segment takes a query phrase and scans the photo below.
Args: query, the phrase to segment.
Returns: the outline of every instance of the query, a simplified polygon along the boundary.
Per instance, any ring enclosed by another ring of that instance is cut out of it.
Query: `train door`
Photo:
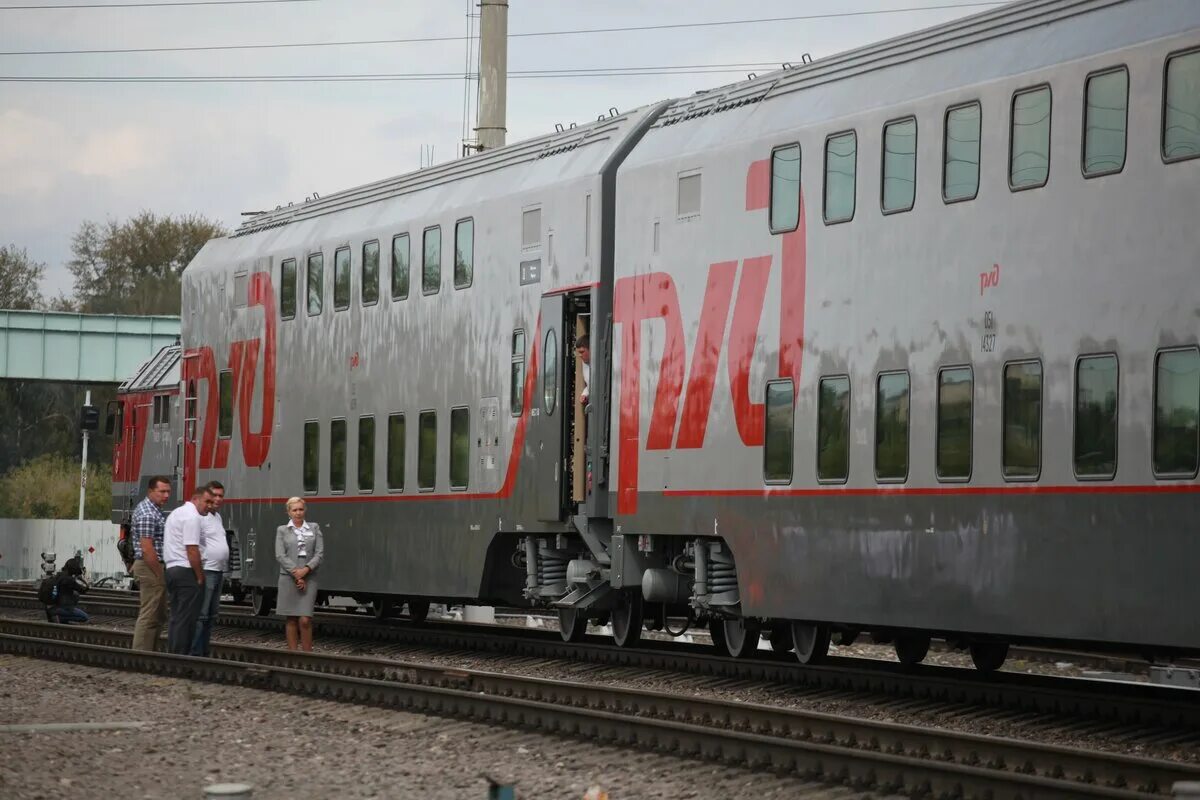
[[[564,511],[564,449],[563,368],[565,340],[565,298],[562,294],[542,297],[540,313],[542,341],[536,344],[541,354],[537,387],[530,411],[530,427],[535,450],[536,489],[538,518],[547,521],[560,521]]]
[[[476,474],[471,485],[478,487],[479,492],[489,493],[497,491],[500,487],[500,478],[501,472],[499,456],[499,413],[500,401],[498,397],[486,397],[480,399],[477,434],[476,459]]]

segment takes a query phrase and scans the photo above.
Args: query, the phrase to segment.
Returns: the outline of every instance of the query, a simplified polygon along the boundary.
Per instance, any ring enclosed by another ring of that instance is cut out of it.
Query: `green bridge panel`
[[[172,316],[120,316],[31,311],[0,310],[0,379],[40,380],[83,383],[120,383],[163,346],[173,343],[180,333],[180,318]]]

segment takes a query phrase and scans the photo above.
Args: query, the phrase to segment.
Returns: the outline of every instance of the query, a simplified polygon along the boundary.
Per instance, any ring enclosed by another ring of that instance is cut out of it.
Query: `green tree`
[[[80,469],[79,464],[64,456],[55,454],[45,454],[14,469],[0,479],[0,517],[30,519],[73,519],[77,517]],[[85,497],[85,519],[109,519],[111,503],[111,476],[108,470],[96,464],[89,464],[87,489]]]
[[[224,227],[198,214],[176,218],[145,211],[124,222],[109,220],[104,225],[85,220],[71,241],[73,257],[67,264],[74,277],[75,300],[80,311],[91,313],[144,314],[180,314],[181,273],[208,240],[225,235]]]
[[[32,309],[41,305],[42,301],[40,282],[45,272],[45,265],[31,260],[25,248],[18,249],[15,245],[0,247],[0,309]]]

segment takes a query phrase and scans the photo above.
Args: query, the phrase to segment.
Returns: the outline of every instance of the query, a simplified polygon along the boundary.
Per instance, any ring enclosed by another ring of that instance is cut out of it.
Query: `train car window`
[[[936,453],[936,473],[939,480],[967,480],[971,477],[972,464],[973,374],[970,366],[943,368],[939,373],[937,406]]]
[[[380,246],[378,240],[364,243],[362,250],[361,279],[361,301],[364,306],[373,305],[378,302],[379,292],[379,274]]]
[[[304,428],[303,446],[304,446],[302,471],[303,485],[305,493],[314,493],[318,491],[319,477],[319,444],[320,440],[319,421],[305,421]]]
[[[307,312],[309,316],[319,315],[322,311],[323,297],[323,253],[314,253],[309,255],[307,262],[306,286],[307,290]]]
[[[152,424],[155,425],[159,424],[161,413],[161,396],[154,396],[152,404],[153,408],[152,420]]]
[[[392,242],[391,296],[393,301],[406,299],[409,295],[410,273],[410,243],[408,233],[395,235]]]
[[[552,328],[547,334],[545,339],[543,377],[543,410],[548,415],[553,415],[556,406],[557,392],[557,337],[555,332]]]
[[[467,407],[456,407],[451,409],[450,416],[450,486],[452,490],[463,490],[468,488],[470,460],[470,413]]]
[[[780,233],[793,231],[798,227],[800,202],[800,193],[801,149],[797,143],[773,149],[771,156],[770,215],[769,223],[771,233]]]
[[[297,287],[297,271],[295,259],[287,259],[281,262],[280,301],[281,319],[293,319],[296,313]]]
[[[764,426],[765,424],[763,464],[765,482],[773,484],[787,484],[791,482],[793,474],[794,404],[793,382],[789,380],[767,382],[766,388]]]
[[[1117,440],[1118,363],[1115,355],[1081,356],[1076,365],[1074,437],[1074,467],[1076,476],[1082,478],[1113,478],[1116,472]]]
[[[161,424],[168,425],[170,421],[170,410],[171,400],[170,396],[162,395]]]
[[[523,413],[524,405],[525,359],[525,331],[521,329],[515,329],[512,335],[511,355],[510,392],[510,407],[512,416],[519,416]]]
[[[334,279],[334,310],[339,311],[349,308],[351,295],[351,248],[345,247],[335,250]]]
[[[883,131],[883,141],[881,195],[882,211],[886,214],[911,210],[915,203],[917,144],[917,122],[914,117],[885,124]]]
[[[463,289],[471,286],[473,281],[473,253],[474,249],[473,218],[467,218],[456,223],[455,236],[455,256],[454,283],[455,289]]]
[[[1162,158],[1169,162],[1195,158],[1200,156],[1200,50],[1194,50],[1188,53],[1177,54],[1168,58],[1165,70],[1162,143]]]
[[[373,492],[375,487],[375,416],[363,416],[359,418],[358,435],[357,467],[358,491],[363,492]]]
[[[908,473],[909,443],[910,379],[908,372],[881,373],[877,380],[876,415],[875,472],[878,481],[905,481]]]
[[[943,200],[948,203],[975,199],[979,186],[981,126],[981,106],[979,102],[972,103],[947,109],[944,136],[943,189]]]
[[[1048,179],[1050,151],[1052,102],[1051,91],[1048,85],[1018,92],[1013,96],[1011,120],[1009,184],[1013,191],[1044,186]]]
[[[436,411],[431,410],[420,412],[418,422],[418,488],[422,491],[429,491],[434,489],[436,485],[437,447],[437,428]]]
[[[540,246],[541,236],[541,207],[523,210],[522,215],[522,249],[532,249]]]
[[[1200,351],[1194,348],[1160,352],[1156,358],[1155,405],[1153,451],[1154,473],[1161,477],[1194,477],[1200,464],[1200,440],[1198,422],[1200,415]]]
[[[857,139],[855,130],[827,137],[825,148],[824,205],[823,215],[825,223],[830,224],[852,220],[855,212]]]
[[[848,467],[850,432],[850,380],[846,375],[820,379],[819,383],[817,425],[817,475],[820,482],[844,482],[848,476]]]
[[[1125,164],[1128,102],[1128,71],[1122,67],[1090,75],[1086,82],[1085,97],[1082,169],[1085,177],[1093,177],[1120,172]]]
[[[331,421],[330,432],[331,437],[330,450],[329,473],[330,489],[334,492],[344,492],[346,487],[347,443],[347,421],[343,419],[335,419]]]
[[[406,422],[404,413],[390,414],[388,418],[387,441],[387,483],[389,491],[403,491],[405,487]]]
[[[422,283],[423,294],[428,295],[437,293],[440,289],[441,273],[441,231],[439,225],[425,229],[423,236]]]
[[[1004,369],[1003,411],[1003,474],[1007,479],[1036,479],[1040,473],[1041,415],[1042,393],[1042,368],[1039,361],[1007,363]]]
[[[679,218],[696,216],[701,213],[702,193],[702,176],[698,171],[678,176],[677,191],[677,214]]]
[[[228,438],[232,436],[233,430],[233,374],[231,370],[222,370],[219,375],[219,386],[218,390],[219,400],[218,435],[222,438]]]

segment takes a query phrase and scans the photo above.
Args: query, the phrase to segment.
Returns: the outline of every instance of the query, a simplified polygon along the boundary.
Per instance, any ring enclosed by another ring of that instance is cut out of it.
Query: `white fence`
[[[126,574],[116,547],[119,530],[118,526],[107,520],[46,520],[0,519],[0,581],[31,580],[41,577],[41,553],[52,552],[56,554],[56,567],[60,569],[67,559],[80,551],[90,581],[109,576],[118,577]]]

